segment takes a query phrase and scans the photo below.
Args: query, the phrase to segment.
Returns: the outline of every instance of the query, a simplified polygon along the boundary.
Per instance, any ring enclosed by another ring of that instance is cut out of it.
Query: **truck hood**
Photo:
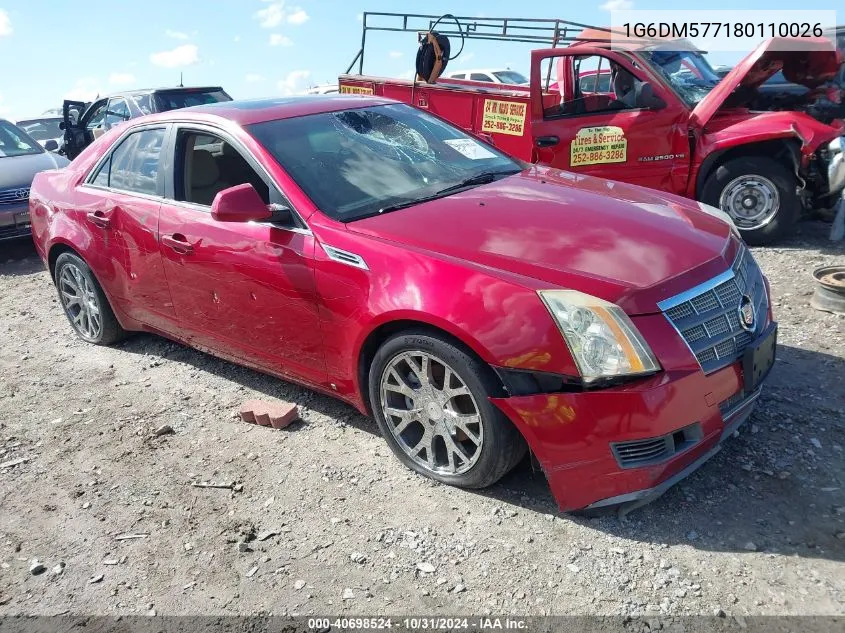
[[[781,69],[787,81],[811,88],[816,87],[835,77],[843,58],[828,38],[807,38],[799,41],[803,50],[783,50],[798,45],[793,38],[773,38],[762,43],[739,63],[696,105],[690,116],[690,125],[700,128],[704,128],[721,107],[739,107],[748,105],[756,95],[756,89]]]
[[[701,210],[698,203],[635,186],[537,166],[502,180],[429,202],[347,224],[350,231],[534,280],[526,284],[541,288],[570,288],[617,303],[631,315],[658,312],[657,303],[728,269],[731,226],[724,220]]]

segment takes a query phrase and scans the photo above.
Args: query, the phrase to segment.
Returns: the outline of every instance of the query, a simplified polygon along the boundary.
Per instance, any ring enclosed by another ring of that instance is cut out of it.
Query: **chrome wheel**
[[[756,175],[743,175],[732,180],[723,189],[720,198],[720,208],[729,214],[738,228],[748,230],[761,228],[770,222],[777,213],[780,207],[780,196],[777,188],[772,181],[764,177]]]
[[[94,288],[82,271],[74,264],[69,263],[61,268],[58,283],[59,295],[64,309],[73,326],[82,337],[93,341],[101,334],[102,328],[101,310],[98,298]]]
[[[386,364],[380,383],[381,408],[388,428],[401,449],[419,466],[426,470],[441,474],[456,475],[464,473],[473,467],[480,457],[484,440],[482,423],[477,403],[463,379],[447,364],[437,357],[423,351],[409,351],[397,355]]]

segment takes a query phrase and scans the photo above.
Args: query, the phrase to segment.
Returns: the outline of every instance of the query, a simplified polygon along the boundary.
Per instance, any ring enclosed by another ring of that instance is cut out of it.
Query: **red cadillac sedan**
[[[34,241],[55,282],[64,311],[77,335],[89,343],[111,345],[132,331],[151,331],[229,360],[335,396],[372,415],[395,455],[411,469],[445,483],[474,489],[492,485],[517,464],[529,448],[540,462],[561,510],[637,504],[653,498],[706,461],[749,414],[774,357],[776,333],[766,279],[725,215],[711,207],[646,189],[520,163],[429,113],[384,99],[356,96],[318,96],[215,104],[136,119],[105,134],[64,170],[39,174],[32,185],[30,200]]]

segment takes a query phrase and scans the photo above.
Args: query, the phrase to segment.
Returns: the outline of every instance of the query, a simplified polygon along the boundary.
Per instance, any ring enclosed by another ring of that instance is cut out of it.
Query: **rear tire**
[[[446,484],[472,489],[485,488],[497,482],[525,456],[527,445],[518,431],[502,412],[489,401],[489,395],[495,393],[498,386],[490,368],[473,356],[438,335],[421,331],[407,331],[391,337],[377,350],[369,371],[369,394],[374,417],[384,438],[399,460],[412,470]]]
[[[86,263],[74,253],[66,252],[59,255],[56,261],[53,275],[59,296],[59,302],[76,334],[84,341],[99,345],[110,345],[126,337],[126,331],[120,326],[104,292]]]
[[[778,161],[762,156],[742,156],[727,161],[716,168],[706,181],[701,192],[701,201],[722,210],[730,215],[744,240],[751,245],[762,245],[770,243],[784,236],[798,220],[801,214],[802,205],[797,192],[798,182],[795,174]]]

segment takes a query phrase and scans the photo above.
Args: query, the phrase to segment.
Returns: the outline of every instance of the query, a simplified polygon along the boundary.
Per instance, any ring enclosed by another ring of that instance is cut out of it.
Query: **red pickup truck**
[[[845,132],[842,120],[826,124],[801,111],[753,111],[747,106],[756,99],[758,87],[779,70],[792,82],[815,88],[835,76],[843,60],[829,39],[819,38],[802,44],[806,51],[787,51],[779,39],[763,43],[722,79],[710,67],[703,52],[685,41],[628,40],[611,44],[609,31],[557,20],[455,18],[462,29],[438,32],[467,39],[544,43],[552,47],[531,51],[531,86],[504,88],[498,85],[446,79],[431,83],[363,75],[364,44],[368,30],[414,31],[413,19],[428,19],[434,25],[437,16],[402,16],[401,28],[372,25],[376,18],[395,18],[398,14],[365,14],[362,48],[349,70],[339,78],[340,92],[378,95],[409,103],[444,118],[518,158],[566,170],[646,186],[690,198],[728,212],[747,243],[766,244],[784,235],[806,210],[834,207],[845,185]],[[597,80],[610,72],[610,92]],[[357,61],[359,74],[348,74]],[[536,35],[547,28],[551,36]],[[577,27],[577,36],[567,35]]]

